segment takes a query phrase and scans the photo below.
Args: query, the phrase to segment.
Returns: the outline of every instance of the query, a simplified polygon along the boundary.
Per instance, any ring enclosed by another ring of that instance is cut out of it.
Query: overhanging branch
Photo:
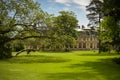
[[[4,34],[8,33],[12,31],[16,31],[12,29],[8,29],[6,30],[2,30],[4,31],[0,30],[0,34]]]
[[[46,38],[50,38],[52,37],[44,36],[27,36],[25,37],[13,38],[10,39],[10,41],[17,40],[24,40],[30,38],[40,38],[41,39]]]

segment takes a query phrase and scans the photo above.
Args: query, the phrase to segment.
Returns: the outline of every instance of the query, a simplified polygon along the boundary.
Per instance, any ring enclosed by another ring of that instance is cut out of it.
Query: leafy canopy
[[[37,38],[35,37],[43,37],[43,32],[42,34],[43,28],[44,26],[45,28],[45,26],[44,22],[46,13],[44,13],[42,9],[41,9],[39,4],[33,0],[0,0],[0,45],[1,43],[0,48],[0,58],[5,57],[9,57],[11,56],[6,53],[11,52],[10,50],[11,49],[6,46],[6,44],[7,46],[9,42],[14,40],[21,39],[19,40],[33,37]]]

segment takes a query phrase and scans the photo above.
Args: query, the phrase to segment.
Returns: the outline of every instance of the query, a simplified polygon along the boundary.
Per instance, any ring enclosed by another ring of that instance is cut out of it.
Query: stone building
[[[79,25],[79,28],[76,30],[79,32],[79,36],[77,40],[76,41],[76,45],[72,47],[72,49],[79,50],[89,50],[93,49],[97,50],[99,48],[98,43],[99,45],[98,34],[97,30],[93,30],[90,28],[86,28],[82,27],[82,29]]]

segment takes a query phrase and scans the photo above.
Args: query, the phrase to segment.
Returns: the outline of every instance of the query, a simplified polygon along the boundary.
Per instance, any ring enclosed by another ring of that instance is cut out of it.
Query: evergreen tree
[[[87,25],[95,28],[98,27],[100,28],[100,26],[99,25],[103,16],[102,9],[101,10],[102,6],[101,8],[102,4],[102,1],[98,0],[91,0],[88,6],[86,6],[86,10],[89,11],[89,14],[87,14],[87,18],[89,19],[89,24]],[[99,38],[99,53],[101,53],[101,41]],[[99,35],[98,33],[99,36],[100,34],[100,30],[98,30]]]

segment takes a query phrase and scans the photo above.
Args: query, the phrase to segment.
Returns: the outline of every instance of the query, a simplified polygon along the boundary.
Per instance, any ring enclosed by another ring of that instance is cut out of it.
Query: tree
[[[89,14],[87,14],[87,18],[89,19],[89,23],[88,26],[92,26],[97,27],[98,26],[99,28],[99,23],[101,22],[102,16],[103,15],[102,12],[101,8],[102,4],[103,3],[99,0],[91,0],[88,6],[86,6],[86,10],[89,11]]]
[[[17,40],[21,40],[34,37],[35,38],[46,38],[47,36],[42,32],[44,28],[42,28],[47,26],[44,24],[45,14],[42,9],[41,9],[39,4],[33,0],[0,0],[0,59],[3,58],[11,57],[11,54],[10,41]]]
[[[90,12],[91,13],[87,14],[87,18],[89,19],[89,23],[88,26],[95,27],[93,28],[100,27],[99,25],[103,16],[102,9],[101,5],[102,7],[102,1],[100,0],[91,0],[89,5],[85,7],[88,9],[86,10]],[[99,53],[101,53],[101,41],[99,38]],[[98,33],[99,36],[100,34],[100,30],[98,30],[99,35]]]
[[[103,3],[102,10],[104,14],[104,16],[110,16],[114,17],[116,21],[119,21],[120,19],[120,15],[119,17],[120,11],[120,1],[118,0],[103,0]]]
[[[106,41],[104,42],[109,42],[118,53],[120,53],[120,42],[119,44],[120,38],[120,15],[119,17],[120,11],[120,1],[118,0],[104,0],[103,3],[102,10],[104,14],[104,16],[103,20],[101,24],[101,28],[103,28],[100,30],[104,30],[102,29],[106,30],[101,34],[101,40]]]
[[[48,40],[49,46],[55,50],[56,49],[69,49],[67,48],[75,43],[75,41],[76,37],[77,39],[77,31],[75,29],[78,25],[78,20],[76,18],[75,14],[72,12],[65,11],[61,11],[59,16],[53,18],[53,24],[51,30],[52,28],[51,36],[53,36],[53,39],[50,39]]]

